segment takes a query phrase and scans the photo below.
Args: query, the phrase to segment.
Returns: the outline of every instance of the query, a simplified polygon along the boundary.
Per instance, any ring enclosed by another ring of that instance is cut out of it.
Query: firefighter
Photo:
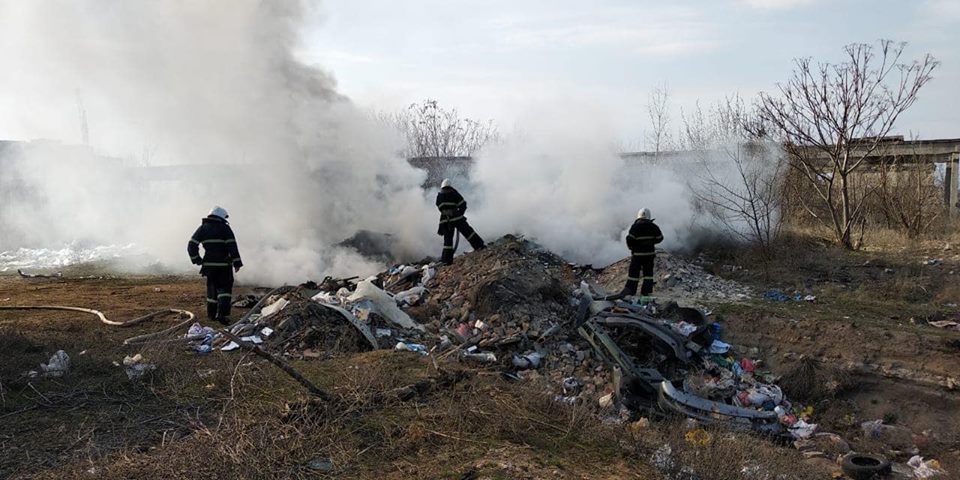
[[[188,243],[187,250],[193,264],[201,265],[200,274],[206,277],[207,285],[206,304],[208,318],[228,326],[230,322],[229,317],[232,299],[232,289],[234,281],[233,273],[243,267],[234,233],[227,221],[228,215],[225,209],[216,205],[202,221],[201,225],[194,233]],[[204,253],[202,258],[199,253],[199,245],[203,245]]]
[[[464,215],[467,208],[467,203],[460,193],[450,185],[449,179],[444,179],[441,184],[441,188],[436,199],[436,204],[441,214],[439,222],[438,234],[444,237],[441,261],[448,265],[452,263],[455,251],[454,238],[458,231],[467,239],[474,250],[482,250],[485,246],[484,242],[468,223]]]
[[[627,245],[631,252],[631,261],[629,266],[627,283],[621,292],[622,296],[636,296],[638,284],[642,281],[639,300],[642,305],[653,301],[652,293],[654,280],[653,276],[655,255],[655,245],[663,241],[662,232],[652,219],[650,210],[646,208],[641,208],[638,213],[637,218],[629,230],[626,240]]]

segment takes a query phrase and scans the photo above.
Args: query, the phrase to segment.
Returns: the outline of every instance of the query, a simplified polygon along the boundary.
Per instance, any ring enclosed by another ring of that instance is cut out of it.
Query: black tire
[[[885,458],[878,455],[854,453],[844,457],[842,464],[842,471],[854,480],[867,480],[872,479],[880,475],[884,475],[891,472],[891,463]]]

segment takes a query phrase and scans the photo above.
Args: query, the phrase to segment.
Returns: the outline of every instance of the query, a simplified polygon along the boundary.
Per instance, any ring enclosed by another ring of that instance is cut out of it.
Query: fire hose
[[[123,345],[140,344],[179,329],[193,322],[195,315],[191,312],[185,310],[175,309],[165,309],[154,312],[129,320],[122,322],[115,321],[107,319],[103,313],[97,310],[79,307],[52,305],[41,305],[37,306],[0,306],[0,310],[47,310],[70,311],[85,313],[97,316],[101,322],[107,325],[122,327],[132,327],[159,316],[169,314],[177,314],[177,319],[186,318],[175,325],[160,331],[128,338],[123,341]]]

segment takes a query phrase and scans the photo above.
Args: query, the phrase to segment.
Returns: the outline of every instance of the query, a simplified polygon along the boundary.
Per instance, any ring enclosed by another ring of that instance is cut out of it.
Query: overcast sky
[[[749,98],[789,77],[793,58],[806,56],[833,61],[841,60],[842,46],[852,42],[873,42],[881,38],[910,42],[905,55],[909,60],[930,52],[943,63],[912,109],[900,120],[897,133],[917,133],[923,138],[960,138],[960,0],[717,0],[683,1],[609,0],[605,1],[543,0],[326,0],[320,20],[310,25],[301,57],[334,73],[341,91],[363,106],[390,111],[430,96],[474,118],[495,120],[506,131],[542,104],[590,105],[628,146],[641,147],[647,125],[646,108],[648,94],[656,85],[667,84],[674,106],[674,124],[678,127],[680,108],[690,109],[697,100],[708,103],[735,92]]]

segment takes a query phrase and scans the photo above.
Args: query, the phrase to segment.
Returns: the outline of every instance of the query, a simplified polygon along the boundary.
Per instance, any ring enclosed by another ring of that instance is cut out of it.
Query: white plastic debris
[[[686,337],[690,335],[697,330],[698,326],[682,321],[677,323],[671,323],[669,326],[675,331]]]
[[[336,305],[339,305],[341,302],[340,298],[336,294],[329,292],[324,291],[320,292],[311,298],[311,300],[321,303]]]
[[[930,478],[944,474],[946,472],[941,469],[938,461],[932,460],[924,461],[922,457],[917,455],[912,457],[908,460],[907,465],[913,469],[914,478],[921,479],[925,479]]]
[[[812,424],[808,423],[801,419],[799,420],[793,425],[788,428],[788,430],[793,437],[799,439],[804,439],[808,438],[813,435],[817,428],[817,424]]]
[[[125,370],[125,372],[130,380],[137,380],[143,377],[147,373],[157,368],[155,364],[147,363],[140,353],[133,356],[125,356],[123,363]]]
[[[384,337],[391,337],[392,335],[392,331],[391,329],[383,328],[376,328],[375,332],[375,336],[379,338]]]
[[[402,342],[398,342],[395,347],[395,350],[416,352],[422,355],[428,355],[427,349],[424,345],[418,344],[410,344]]]
[[[422,273],[420,285],[424,286],[431,280],[435,277],[436,273],[436,269],[427,264],[422,267]]]
[[[463,357],[467,359],[482,363],[493,363],[497,361],[497,358],[495,354],[491,352],[470,352],[464,354]]]
[[[271,327],[265,327],[261,330],[260,334],[264,337],[269,337],[274,331]]]
[[[283,298],[281,298],[267,306],[261,309],[262,318],[265,318],[281,310],[286,307],[289,303],[289,301]]]
[[[240,338],[240,340],[248,343],[259,344],[263,343],[263,340],[259,336],[255,335],[245,336]],[[231,351],[239,348],[239,344],[232,341],[227,344],[221,347],[221,351]]]
[[[199,323],[195,321],[188,330],[186,337],[196,337],[208,335],[216,333],[215,329],[208,327],[204,327]]]
[[[414,275],[420,271],[417,267],[405,265],[400,270],[398,281],[401,281]]]
[[[416,286],[404,291],[397,293],[394,298],[398,305],[413,305],[417,303],[427,291],[423,286]]]
[[[70,357],[62,350],[57,350],[47,364],[39,364],[44,376],[51,377],[61,377],[69,372],[71,365]]]
[[[369,300],[377,309],[378,313],[386,318],[390,321],[404,328],[411,329],[417,329],[423,331],[424,327],[420,325],[413,320],[397,306],[396,301],[392,298],[384,291],[374,285],[370,278],[359,283],[353,294],[348,297],[349,302],[355,302],[363,300]]]

